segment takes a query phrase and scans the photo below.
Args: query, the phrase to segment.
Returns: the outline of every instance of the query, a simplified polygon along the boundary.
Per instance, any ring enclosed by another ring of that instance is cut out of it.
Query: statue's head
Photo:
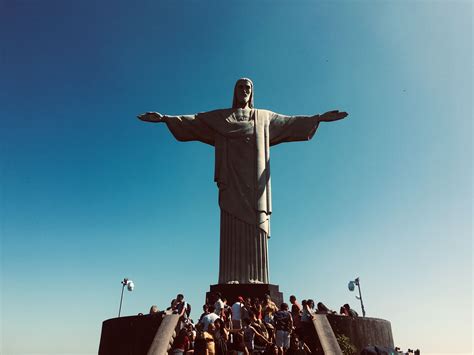
[[[237,80],[234,89],[233,101],[232,108],[244,107],[247,103],[249,108],[253,108],[254,106],[253,83],[250,79],[246,78],[242,78]]]

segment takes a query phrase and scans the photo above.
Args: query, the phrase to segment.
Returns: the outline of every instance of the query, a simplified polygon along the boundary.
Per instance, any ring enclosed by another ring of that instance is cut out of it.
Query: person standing
[[[263,319],[266,324],[272,324],[274,312],[278,311],[278,307],[276,305],[271,299],[270,295],[266,294],[268,295],[265,295],[265,299],[262,305]]]
[[[220,319],[216,319],[214,323],[214,327],[215,329],[212,335],[213,335],[215,345],[215,349],[216,355],[227,355],[227,343],[229,336],[228,330],[225,327],[225,326],[224,322]]]
[[[209,307],[206,303],[204,306],[203,304],[203,312],[200,316],[198,322],[201,322],[202,318],[211,312],[209,312]]]
[[[244,312],[243,311],[244,306],[243,299],[240,295],[234,304],[233,304],[231,309],[232,313],[232,328],[235,329],[240,329],[242,326],[242,316]]]
[[[298,302],[295,295],[291,295],[289,299],[292,306],[291,307],[291,313],[294,320],[296,315],[301,315],[301,306]]]
[[[310,299],[311,300],[303,300],[302,303],[303,311],[302,309],[301,324],[301,335],[300,339],[309,346],[311,343],[313,336],[314,326],[312,322],[314,317],[314,301]]]
[[[255,324],[251,322],[251,319],[247,318],[243,320],[243,330],[244,328],[243,336],[246,349],[249,354],[253,354],[255,350],[263,351],[270,343],[265,336],[260,333],[255,327]],[[257,346],[256,341],[264,345],[262,346]]]
[[[217,318],[218,319],[219,319],[218,315],[214,312],[214,307],[210,305],[209,310],[210,312],[202,317],[200,324],[202,324],[203,328],[203,331],[208,331],[209,325],[213,324]]]
[[[278,349],[279,355],[283,355],[289,349],[290,345],[290,336],[293,326],[293,321],[292,316],[288,309],[289,309],[288,304],[282,303],[279,310],[274,315],[274,321],[276,333],[275,338],[275,342]]]
[[[188,308],[187,302],[184,299],[184,295],[182,294],[178,294],[175,302],[172,309],[173,310],[173,314],[178,314],[180,318],[180,329],[184,327],[182,326],[187,323],[188,319],[187,313],[186,312]]]
[[[301,336],[301,314],[302,310],[301,306],[294,295],[291,295],[289,299],[291,304],[291,314],[293,319],[293,323],[296,333]]]
[[[220,298],[222,297],[220,293],[216,293],[216,301],[214,305],[214,312],[220,317],[218,318],[224,319],[224,313],[225,305],[222,299]]]

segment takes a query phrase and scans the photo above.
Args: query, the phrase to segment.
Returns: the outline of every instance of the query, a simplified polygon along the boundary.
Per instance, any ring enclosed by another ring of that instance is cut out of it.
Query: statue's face
[[[249,103],[251,96],[252,91],[252,87],[250,82],[245,80],[240,80],[237,84],[235,93],[237,101],[241,104],[244,105]]]

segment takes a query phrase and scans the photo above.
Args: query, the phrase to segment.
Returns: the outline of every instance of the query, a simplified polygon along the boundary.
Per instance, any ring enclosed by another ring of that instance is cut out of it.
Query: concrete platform
[[[150,351],[155,355],[161,355],[165,350],[173,337],[171,328],[176,324],[176,320],[163,321],[162,314],[157,316],[133,316],[109,319],[103,322],[99,351],[99,355],[151,355]],[[327,321],[332,329],[334,336],[345,335],[356,348],[357,353],[367,346],[371,345],[383,347],[394,347],[393,339],[390,322],[382,319],[372,318],[353,318],[336,315],[327,315]],[[321,334],[319,337],[316,324],[310,330],[312,340],[308,343],[314,354],[325,354],[324,349],[328,350],[328,333],[326,321],[318,329]],[[329,349],[336,348],[333,343]],[[161,333],[163,338],[159,338]]]
[[[169,344],[173,341],[174,333],[173,325],[177,323],[177,319],[170,319],[163,321],[167,317],[163,312],[156,315],[149,315],[133,316],[109,319],[103,322],[99,351],[99,355],[158,355],[165,354]],[[324,317],[307,328],[308,344],[314,355],[319,354],[331,353],[338,354],[337,344],[333,340],[340,335],[346,335],[359,354],[366,346],[394,347],[391,325],[389,321],[383,319],[362,317],[354,318],[332,314]],[[278,306],[283,300],[283,296],[277,285],[267,284],[225,284],[221,285],[211,285],[206,297],[211,300],[214,293],[219,292],[228,299],[229,304],[235,302],[238,296],[263,299],[265,294],[269,294]]]

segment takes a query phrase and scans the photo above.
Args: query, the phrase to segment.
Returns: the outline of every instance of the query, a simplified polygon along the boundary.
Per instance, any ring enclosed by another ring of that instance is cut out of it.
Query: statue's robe
[[[219,189],[219,204],[221,211],[219,283],[269,283],[267,241],[270,234],[271,195],[270,178],[270,146],[285,142],[310,140],[318,127],[318,118],[311,116],[285,116],[267,110],[251,109],[249,120],[239,121],[236,114],[237,109],[222,109],[193,115],[179,116],[165,116],[165,122],[176,139],[180,141],[199,141],[215,146],[215,180]]]

